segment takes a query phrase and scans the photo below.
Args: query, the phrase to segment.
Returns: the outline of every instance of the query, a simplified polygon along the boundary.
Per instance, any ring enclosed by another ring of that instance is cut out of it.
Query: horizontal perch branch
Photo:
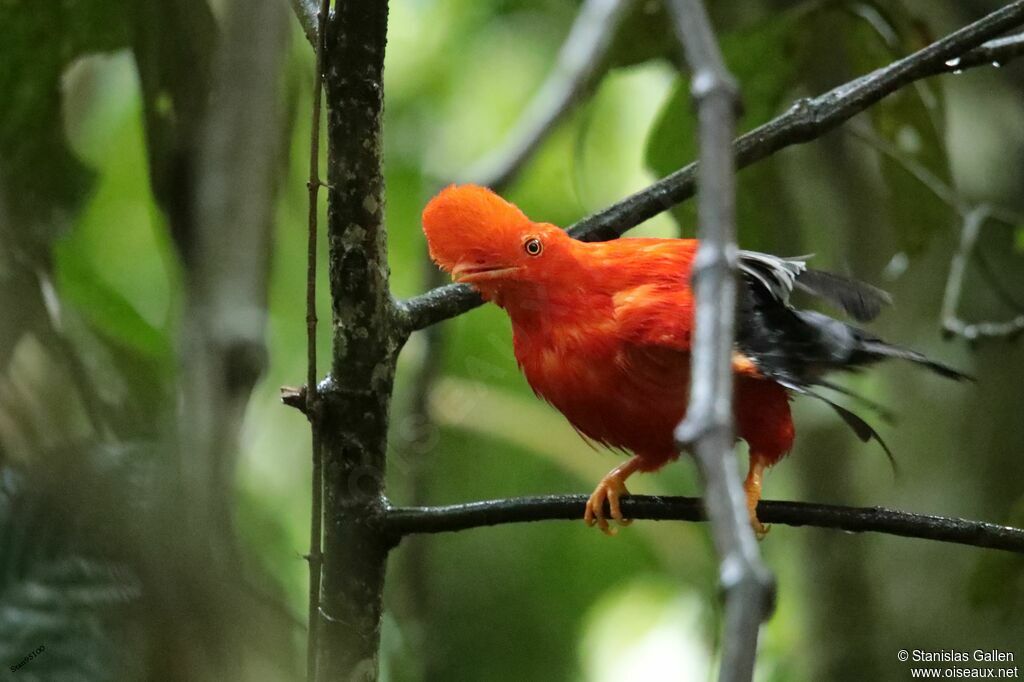
[[[872,532],[1009,551],[1024,554],[1024,530],[986,522],[911,513],[878,507],[864,508],[785,501],[760,501],[758,515],[762,522],[836,529],[852,532]],[[435,507],[390,507],[386,513],[386,530],[396,538],[411,534],[450,532],[503,524],[555,520],[582,520],[587,495],[554,495],[549,496],[511,498]],[[645,496],[635,495],[621,500],[624,516],[633,519],[691,521],[705,521],[703,502],[700,498]]]
[[[1024,34],[988,40],[1024,23],[1024,0],[1018,0],[904,58],[814,98],[800,100],[782,115],[739,137],[733,144],[738,168],[746,167],[785,148],[817,139],[887,96],[916,81],[924,78],[986,65],[1007,63],[1024,54]],[[578,222],[569,229],[573,236],[585,241],[612,240],[642,222],[692,197],[696,190],[696,163],[692,163],[648,187]],[[409,330],[421,329],[465,312],[481,304],[481,299],[468,285],[451,283],[400,303],[399,309]]]

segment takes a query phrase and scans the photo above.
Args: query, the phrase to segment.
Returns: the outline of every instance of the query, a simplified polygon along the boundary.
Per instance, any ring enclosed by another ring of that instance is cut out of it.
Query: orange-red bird
[[[624,238],[601,243],[583,243],[552,224],[532,222],[521,210],[484,187],[467,185],[447,187],[429,202],[421,216],[432,259],[456,281],[471,284],[486,299],[505,309],[513,324],[515,357],[532,389],[559,410],[585,439],[632,452],[634,457],[605,475],[588,501],[584,520],[610,532],[603,505],[607,500],[612,518],[625,524],[618,499],[628,493],[624,481],[635,471],[654,471],[677,457],[672,434],[687,408],[694,301],[690,276],[697,240]],[[886,343],[859,329],[816,312],[795,309],[788,301],[794,287],[820,297],[861,321],[873,319],[888,300],[887,294],[866,284],[807,268],[803,261],[744,251],[739,256],[740,280],[734,365],[736,434],[749,445],[749,471],[744,485],[752,524],[760,534],[765,530],[755,516],[763,472],[790,451],[795,435],[789,404],[793,392],[827,401],[864,441],[879,436],[865,421],[814,391],[817,386],[843,391],[822,376],[830,370],[852,370],[888,357],[909,360],[957,380],[965,376],[916,352]]]

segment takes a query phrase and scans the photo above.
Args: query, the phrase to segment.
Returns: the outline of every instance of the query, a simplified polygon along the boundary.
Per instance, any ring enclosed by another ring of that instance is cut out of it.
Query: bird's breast
[[[672,381],[663,382],[664,368],[657,368],[659,376],[656,382],[649,381],[650,368],[638,367],[627,344],[620,339],[612,322],[602,325],[582,325],[566,324],[542,333],[528,329],[515,329],[514,335],[516,358],[528,382],[534,391],[561,412],[579,432],[591,439],[608,445],[638,451],[671,451],[671,431],[685,410],[685,384],[680,373],[686,371],[685,363],[669,372]]]
[[[574,396],[591,394],[608,388],[610,382],[614,381],[616,358],[618,351],[613,325],[609,324],[565,324],[543,330],[514,329],[514,341],[516,358],[532,388],[543,397],[558,406]]]

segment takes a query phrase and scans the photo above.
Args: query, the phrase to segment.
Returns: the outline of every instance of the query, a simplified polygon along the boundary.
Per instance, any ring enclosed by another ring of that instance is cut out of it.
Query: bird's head
[[[428,203],[423,212],[422,220],[431,258],[457,282],[470,283],[488,299],[522,286],[554,284],[556,275],[571,256],[571,237],[554,225],[533,222],[517,207],[486,188],[473,185],[452,185],[443,190]]]

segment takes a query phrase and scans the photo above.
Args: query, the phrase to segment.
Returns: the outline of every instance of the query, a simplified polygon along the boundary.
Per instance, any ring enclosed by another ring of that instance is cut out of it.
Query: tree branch
[[[316,388],[320,396],[318,415],[323,452],[324,508],[322,585],[317,627],[318,635],[317,672],[322,680],[376,680],[387,547],[377,530],[377,520],[382,514],[389,414],[397,353],[403,335],[396,328],[390,291],[384,211],[384,184],[381,153],[384,63],[388,9],[387,0],[348,0],[336,3],[324,30],[324,79],[328,116],[328,212],[329,276],[332,304],[332,359],[330,377]]]
[[[981,229],[990,214],[990,209],[982,205],[966,213],[963,218],[960,242],[951,262],[942,304],[942,325],[944,334],[948,336],[958,335],[971,342],[986,338],[1014,337],[1024,332],[1024,313],[1003,322],[993,322],[989,321],[969,323],[960,318],[958,311],[964,285],[967,264],[974,249]]]
[[[753,676],[760,625],[774,609],[775,579],[763,564],[747,512],[744,492],[731,459],[734,441],[732,352],[734,343],[737,253],[735,230],[736,170],[731,146],[741,101],[736,81],[726,67],[702,0],[670,0],[667,5],[692,74],[691,91],[697,110],[699,141],[698,235],[700,243],[691,274],[695,291],[694,333],[691,360],[689,400],[685,417],[675,430],[676,449],[682,454],[691,450],[696,457],[706,495],[704,500],[719,561],[719,579],[724,591],[725,619],[719,681],[724,682],[749,682]]]
[[[766,522],[797,527],[818,527],[859,533],[868,532],[994,549],[1024,554],[1024,529],[965,519],[911,513],[878,507],[863,508],[798,502],[762,500],[758,507],[758,516]],[[392,507],[387,510],[386,529],[396,541],[405,535],[453,532],[503,524],[556,520],[577,521],[582,518],[587,498],[583,495],[553,495],[502,499],[433,507]],[[633,495],[622,499],[623,514],[630,519],[701,522],[707,520],[701,498]]]
[[[319,212],[318,194],[322,184],[319,173],[320,127],[326,24],[331,0],[322,0],[317,16],[315,64],[311,120],[309,178],[307,184],[308,191],[306,301],[307,363],[307,389],[304,396],[311,432],[311,505],[310,550],[307,556],[309,575],[307,642],[307,682],[315,682],[317,678],[318,632],[318,614],[320,603],[322,571],[323,475],[323,456],[319,414],[319,397],[316,383],[317,373],[317,326],[316,295],[318,218]]]
[[[316,50],[319,43],[318,38],[320,34],[320,23],[318,20],[318,8],[316,0],[290,0],[293,11],[298,20],[309,43]]]
[[[1024,54],[1024,33],[1018,33],[1013,35],[988,41],[968,52],[961,57],[948,60],[945,64],[947,72],[956,73],[968,68],[991,65],[999,68],[1005,63]]]
[[[514,177],[547,135],[577,103],[593,83],[597,76],[623,16],[636,0],[586,0],[580,9],[549,76],[534,96],[502,145],[471,166],[459,182],[473,182],[500,192]]]
[[[479,294],[469,284],[446,284],[409,299],[399,301],[397,305],[401,323],[410,332],[419,330],[457,316],[482,305],[483,301]]]
[[[737,166],[742,169],[787,147],[808,142],[820,137],[887,96],[916,81],[927,77],[960,71],[970,62],[974,66],[989,64],[993,61],[1008,62],[1021,53],[1020,45],[1011,43],[984,51],[985,61],[968,54],[989,39],[1024,22],[1024,0],[1018,0],[900,60],[837,87],[815,98],[799,100],[787,112],[743,135],[734,144]],[[695,189],[697,163],[692,163],[644,190],[580,221],[570,228],[571,235],[585,241],[599,241],[615,238],[630,228],[693,196]],[[962,63],[953,63],[958,56]]]
[[[1024,54],[1024,34],[984,42],[1024,22],[1024,0],[1017,1],[902,59],[814,98],[799,100],[785,113],[738,138],[733,144],[737,167],[743,168],[764,159],[785,148],[815,140],[894,92],[920,79],[998,62],[1003,65]],[[696,189],[697,163],[692,163],[639,192],[581,220],[568,229],[573,236],[584,241],[612,240],[642,222],[692,197]],[[404,319],[411,331],[457,316],[481,304],[480,298],[466,285],[446,285],[401,303]],[[960,62],[948,64],[959,56]]]

